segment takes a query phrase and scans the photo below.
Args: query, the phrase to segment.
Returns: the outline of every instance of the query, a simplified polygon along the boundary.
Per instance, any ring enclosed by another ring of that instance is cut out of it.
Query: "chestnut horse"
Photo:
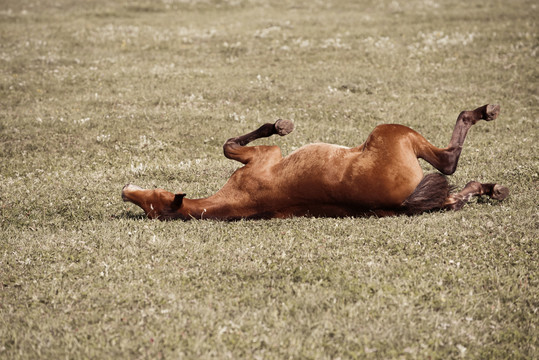
[[[508,188],[495,184],[485,184],[473,181],[468,183],[461,191],[453,193],[444,175],[435,173],[424,176],[417,158],[423,158],[443,174],[449,175],[455,172],[467,131],[479,120],[492,121],[499,115],[499,105],[485,105],[472,111],[463,111],[459,115],[448,147],[442,149],[432,145],[419,133],[403,125],[387,124],[377,126],[362,145],[352,148],[320,143],[305,145],[284,158],[278,146],[244,146],[254,140],[276,134],[284,136],[293,130],[293,123],[288,120],[278,120],[273,124],[266,124],[251,133],[227,140],[224,146],[224,155],[228,158],[242,162],[244,166],[235,171],[223,188],[212,196],[201,199],[187,199],[184,193],[173,193],[160,189],[147,190],[128,184],[122,189],[122,198],[141,207],[149,218],[162,220],[179,219],[208,219],[231,220],[241,219],[282,218],[298,216],[337,217],[376,215],[381,216],[405,214],[411,215],[438,209],[458,210],[474,196],[485,195],[501,201],[509,194]]]

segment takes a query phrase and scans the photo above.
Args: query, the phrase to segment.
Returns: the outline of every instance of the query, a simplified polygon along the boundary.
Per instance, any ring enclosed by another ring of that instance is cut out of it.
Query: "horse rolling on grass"
[[[298,216],[328,217],[412,215],[434,210],[459,210],[474,196],[486,195],[494,199],[503,200],[509,193],[508,188],[497,184],[471,181],[460,192],[453,192],[445,176],[455,172],[468,130],[480,120],[492,121],[497,118],[501,107],[497,105],[485,105],[472,111],[463,111],[459,115],[448,147],[442,149],[432,145],[419,133],[403,125],[387,124],[377,126],[362,145],[353,148],[321,143],[305,145],[283,158],[279,146],[245,146],[256,139],[277,134],[281,136],[289,134],[293,129],[293,122],[279,119],[273,124],[267,123],[251,133],[227,140],[223,147],[225,157],[241,162],[244,166],[235,171],[223,188],[213,195],[202,199],[187,199],[184,193],[173,193],[160,189],[147,190],[131,184],[126,185],[122,191],[122,198],[141,207],[149,218],[164,220],[216,219],[223,220],[283,218]],[[442,173],[424,175],[417,158],[424,159]]]

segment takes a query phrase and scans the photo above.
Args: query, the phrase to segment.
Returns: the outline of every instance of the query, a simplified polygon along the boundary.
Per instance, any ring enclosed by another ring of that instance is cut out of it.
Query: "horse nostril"
[[[126,196],[126,192],[125,194],[127,187],[128,189],[129,184],[128,184],[124,186],[121,193],[122,200],[125,202],[125,201],[129,201],[128,200]]]
[[[121,195],[123,200],[125,201],[129,201],[128,194],[129,192],[138,190],[142,190],[142,188],[138,186],[130,184],[128,184],[123,187]]]

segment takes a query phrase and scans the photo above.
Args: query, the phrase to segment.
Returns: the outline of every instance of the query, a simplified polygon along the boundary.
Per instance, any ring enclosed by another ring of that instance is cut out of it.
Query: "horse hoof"
[[[274,125],[277,133],[281,136],[284,136],[292,132],[294,128],[294,125],[292,121],[287,119],[280,119],[276,121]]]
[[[502,200],[506,198],[509,194],[509,190],[507,187],[499,185],[496,184],[493,189],[491,198],[498,200]]]
[[[500,106],[496,104],[489,104],[486,109],[486,113],[484,118],[486,121],[490,121],[495,120],[498,116],[500,112]]]

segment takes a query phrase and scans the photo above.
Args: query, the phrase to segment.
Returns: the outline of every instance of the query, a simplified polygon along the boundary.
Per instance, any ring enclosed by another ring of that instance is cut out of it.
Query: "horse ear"
[[[183,200],[186,194],[184,193],[177,193],[176,195],[175,193],[174,199],[171,205],[171,207],[176,209],[181,207]]]

